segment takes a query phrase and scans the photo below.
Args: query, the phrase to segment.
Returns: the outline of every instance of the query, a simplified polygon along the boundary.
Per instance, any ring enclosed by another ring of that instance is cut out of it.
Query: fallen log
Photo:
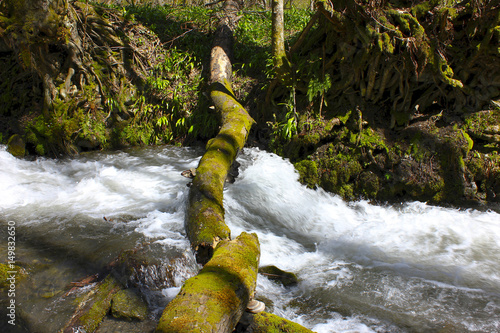
[[[248,114],[242,105],[236,99],[230,85],[232,70],[230,57],[233,37],[232,30],[235,24],[237,9],[237,4],[232,1],[226,1],[224,8],[225,17],[221,18],[221,23],[217,29],[211,54],[210,69],[210,80],[211,84],[209,90],[212,101],[221,118],[222,125],[219,134],[208,142],[205,153],[199,163],[190,190],[186,226],[187,234],[192,246],[196,253],[197,261],[202,264],[206,263],[213,254],[213,250],[221,240],[230,240],[230,231],[224,221],[223,194],[224,184],[230,168],[234,162],[238,153],[243,147],[247,139],[251,127],[255,121]]]
[[[186,220],[187,235],[196,254],[197,261],[205,266],[196,276],[187,280],[180,292],[165,308],[159,322],[156,332],[206,332],[229,333],[233,332],[249,303],[254,298],[260,253],[257,235],[244,232],[234,240],[231,240],[230,230],[224,222],[223,189],[228,173],[239,152],[244,146],[254,121],[235,97],[230,85],[232,72],[231,59],[233,32],[236,23],[238,7],[236,1],[226,0],[224,6],[224,14],[216,31],[210,64],[210,97],[221,118],[221,129],[217,136],[210,140],[196,170],[190,170],[189,175],[194,177],[190,188]],[[290,326],[268,325],[270,329],[293,328],[301,326],[272,315],[277,318],[279,323],[290,322]],[[263,303],[253,301],[253,311],[262,311]],[[255,327],[264,328],[264,324]]]
[[[226,0],[224,7],[224,14],[217,29],[211,56],[210,96],[216,109],[221,117],[221,129],[217,136],[207,143],[206,150],[195,172],[191,172],[194,178],[190,187],[186,220],[187,235],[196,254],[197,261],[205,266],[199,274],[187,280],[180,292],[167,306],[164,310],[157,327],[157,332],[232,332],[240,319],[255,291],[260,250],[257,235],[244,233],[232,241],[230,231],[224,221],[223,191],[228,172],[246,141],[251,127],[254,121],[235,97],[230,86],[232,70],[230,58],[234,26],[236,21],[237,3]]]
[[[218,82],[212,84],[210,95],[216,107],[220,111],[222,118],[222,126],[219,134],[208,142],[205,153],[199,163],[195,177],[190,188],[186,227],[188,236],[192,246],[195,251],[198,262],[203,264],[209,260],[217,243],[224,239],[230,239],[230,231],[224,221],[223,194],[224,184],[231,166],[234,162],[238,153],[244,146],[250,129],[254,121],[236,100],[226,79],[225,85]]]
[[[244,232],[234,240],[227,240],[221,241],[215,250],[213,257],[203,268],[199,274],[187,280],[177,297],[168,304],[163,313],[157,328],[157,332],[232,332],[244,312],[249,301],[253,296],[257,278],[257,269],[260,251],[257,235]]]
[[[300,333],[312,333],[314,332],[296,323],[270,313],[265,312],[261,312],[257,314],[245,314],[244,318],[246,322],[247,328],[242,332],[247,333],[285,333],[289,332]]]

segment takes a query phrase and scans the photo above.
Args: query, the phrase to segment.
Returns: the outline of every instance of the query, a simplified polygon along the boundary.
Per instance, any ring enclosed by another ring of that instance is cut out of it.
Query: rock
[[[16,157],[24,157],[25,155],[25,143],[21,136],[17,134],[13,134],[9,139],[7,145],[7,151]]]
[[[259,267],[259,273],[265,276],[271,280],[281,283],[285,287],[293,286],[298,284],[298,279],[294,273],[284,271],[275,266],[272,265],[270,266]]]
[[[122,319],[131,320],[136,319],[141,321],[147,319],[148,310],[146,305],[142,299],[131,289],[126,289],[118,292],[113,296],[111,308],[111,312],[113,317]]]
[[[108,275],[104,280],[98,283],[85,295],[81,299],[77,299],[79,304],[75,312],[72,317],[62,330],[63,333],[79,331],[94,332],[97,328],[103,319],[108,313],[111,307],[111,303],[115,294],[123,288],[119,281],[116,280],[112,275]]]

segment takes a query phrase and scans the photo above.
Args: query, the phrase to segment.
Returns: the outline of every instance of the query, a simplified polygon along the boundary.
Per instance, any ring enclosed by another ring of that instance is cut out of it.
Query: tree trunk
[[[281,68],[286,57],[284,43],[284,8],[283,0],[272,0],[272,54],[275,68],[276,72],[279,72]]]
[[[215,41],[211,54],[210,96],[222,119],[222,124],[219,134],[208,142],[207,150],[200,161],[190,189],[186,225],[187,233],[199,263],[204,264],[204,268],[194,277],[186,281],[179,294],[165,309],[157,327],[157,332],[232,332],[246,308],[249,301],[254,296],[260,252],[257,235],[244,233],[234,240],[230,241],[230,231],[224,221],[223,188],[228,172],[238,153],[244,146],[250,129],[254,121],[248,114],[241,104],[236,101],[230,85],[232,69],[231,63],[232,33],[236,23],[237,3],[227,0],[224,5],[224,15],[216,31]]]
[[[230,57],[232,50],[233,30],[236,24],[237,3],[231,1],[226,1],[224,7],[224,15],[216,31],[215,39],[211,54],[210,69],[210,95],[213,102],[222,119],[222,125],[219,134],[208,142],[206,152],[200,161],[190,190],[187,217],[187,233],[193,248],[196,252],[198,262],[205,264],[213,254],[213,250],[219,241],[230,239],[230,231],[224,221],[223,194],[223,188],[228,172],[238,153],[244,146],[250,129],[254,122],[240,103],[235,98],[230,85],[232,69]]]
[[[166,307],[155,332],[176,332],[180,333],[189,332],[225,332],[229,333],[233,331],[241,316],[244,312],[249,301],[253,297],[257,278],[257,268],[259,260],[259,243],[256,235],[243,232],[239,237],[231,241],[221,241],[217,247],[212,258],[196,276],[188,279],[177,296]]]

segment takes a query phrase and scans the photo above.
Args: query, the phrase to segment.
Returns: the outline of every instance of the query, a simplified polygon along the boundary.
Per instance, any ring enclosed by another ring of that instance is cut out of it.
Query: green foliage
[[[313,77],[310,79],[308,84],[307,95],[309,102],[314,101],[312,100],[318,96],[324,95],[331,87],[332,86],[332,82],[329,74],[326,74],[324,78],[322,79],[315,77]]]
[[[274,122],[269,123],[273,129],[273,133],[277,136],[278,140],[285,141],[289,141],[297,132],[297,118],[294,107],[293,102],[293,96],[290,96],[289,100],[285,103],[280,104],[286,112],[279,115],[280,119],[277,118],[276,113],[274,116]]]

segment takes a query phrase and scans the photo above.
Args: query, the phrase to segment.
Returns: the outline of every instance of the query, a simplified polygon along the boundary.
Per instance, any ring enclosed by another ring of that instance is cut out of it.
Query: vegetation
[[[209,57],[211,34],[215,28],[219,7],[192,6],[182,7],[174,5],[154,6],[150,4],[130,3],[118,5],[113,2],[105,1],[91,6],[80,1],[71,6],[74,20],[78,20],[77,31],[60,31],[66,37],[50,46],[47,56],[40,57],[41,43],[35,43],[35,36],[19,42],[15,37],[30,27],[22,16],[16,24],[10,19],[16,11],[5,2],[1,10],[4,19],[0,20],[3,52],[0,57],[2,67],[11,69],[2,73],[2,86],[0,115],[5,121],[6,127],[0,129],[5,142],[14,134],[20,134],[26,142],[28,154],[46,155],[73,154],[81,151],[122,147],[128,145],[143,145],[169,143],[185,144],[199,140],[205,141],[217,134],[218,120],[203,92],[206,88],[206,62]],[[243,12],[236,31],[235,94],[237,98],[246,98],[256,84],[256,73],[265,73],[270,47],[270,40],[265,25],[260,24],[270,16],[266,13],[249,10]],[[49,76],[53,78],[50,83],[44,83],[42,64],[53,58],[59,58],[61,63],[71,62],[53,69]],[[78,50],[78,61],[67,57],[73,51],[64,46],[65,40],[76,38],[85,50]],[[44,95],[51,95],[50,101],[42,102]],[[21,42],[20,50],[11,46]],[[295,9],[292,15],[304,15]],[[290,31],[298,28],[286,27]]]
[[[289,66],[288,73],[280,77],[280,84],[273,86],[268,96],[274,106],[273,114],[267,118],[272,129],[270,148],[295,162],[302,181],[312,187],[318,185],[347,199],[362,197],[386,201],[413,199],[435,202],[496,201],[498,197],[492,178],[487,189],[476,186],[482,177],[473,173],[466,165],[475,150],[496,155],[498,151],[498,101],[500,97],[500,86],[496,79],[500,74],[497,30],[500,24],[499,7],[495,2],[451,3],[440,1],[420,1],[411,3],[390,1],[385,3],[332,1],[318,3],[318,14],[312,18],[309,30],[301,36],[288,54]]]
[[[235,241],[230,241],[230,229],[224,224],[223,189],[228,170],[249,136],[253,143],[260,144],[293,161],[303,183],[312,188],[320,186],[349,200],[359,198],[387,201],[414,199],[438,203],[479,203],[500,201],[500,48],[500,5],[494,1],[457,2],[453,1],[318,1],[316,11],[291,7],[284,11],[284,29],[279,29],[282,21],[258,3],[250,3],[238,13],[232,68],[222,81],[209,78],[213,71],[209,62],[213,37],[222,14],[221,3],[193,6],[130,1],[56,1],[40,10],[36,2],[7,0],[0,4],[0,66],[8,69],[0,73],[0,139],[13,155],[59,155],[131,145],[208,143],[190,190],[187,233],[205,268],[185,285],[160,322],[159,332],[204,322],[209,326],[232,330],[253,295],[258,262],[258,238],[244,233]],[[67,324],[71,326],[84,325],[92,331],[110,310],[118,317],[145,318],[145,304],[128,306],[134,297],[113,280],[106,279],[100,285],[104,290]],[[258,314],[248,324],[256,331],[307,330],[269,314]],[[215,315],[204,321],[189,313],[193,301],[206,304],[203,309],[215,309]],[[262,273],[277,275],[285,286],[296,284],[296,277],[275,267]],[[187,308],[182,318],[177,315],[180,308]],[[231,311],[230,321],[220,319]]]

